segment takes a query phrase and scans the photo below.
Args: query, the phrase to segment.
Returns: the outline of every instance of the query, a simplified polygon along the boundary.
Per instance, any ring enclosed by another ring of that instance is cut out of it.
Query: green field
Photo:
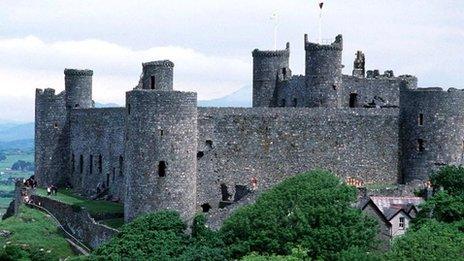
[[[12,217],[2,221],[0,221],[0,229],[12,232],[12,235],[6,238],[0,237],[0,247],[4,247],[6,245],[18,245],[25,250],[29,249],[41,251],[47,253],[47,257],[51,257],[51,260],[61,260],[67,257],[74,256],[74,254],[71,248],[54,222],[45,214],[37,210],[25,206],[21,206],[19,217]]]
[[[99,200],[92,200],[81,197],[76,195],[71,192],[73,191],[67,190],[62,189],[55,195],[49,197],[53,199],[70,205],[79,206],[85,208],[92,215],[98,215],[107,213],[114,214],[123,214],[124,209],[122,204],[107,201]],[[45,189],[37,188],[36,194],[42,196],[47,196],[47,193]]]

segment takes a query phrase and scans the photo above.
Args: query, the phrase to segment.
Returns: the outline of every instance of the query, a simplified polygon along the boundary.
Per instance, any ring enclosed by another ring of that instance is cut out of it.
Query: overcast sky
[[[251,52],[254,48],[273,49],[273,23],[269,17],[277,10],[279,17],[278,44],[282,49],[287,41],[291,42],[291,67],[295,74],[303,73],[304,59],[303,34],[308,32],[312,41],[317,40],[318,24],[317,0],[147,0],[143,1],[131,0],[39,0],[1,0],[0,8],[0,119],[33,120],[35,88],[56,88],[57,92],[64,89],[63,68],[86,68],[94,70],[94,100],[99,102],[124,104],[124,92],[134,87],[140,75],[142,62],[160,59],[170,59],[175,62],[175,89],[197,91],[200,99],[210,99],[220,97],[251,84]],[[418,76],[420,86],[464,87],[464,0],[326,0],[323,21],[323,39],[334,38],[339,32],[344,35],[344,54],[345,74],[351,71],[355,50],[365,51],[368,69],[394,70],[396,74],[412,74]]]

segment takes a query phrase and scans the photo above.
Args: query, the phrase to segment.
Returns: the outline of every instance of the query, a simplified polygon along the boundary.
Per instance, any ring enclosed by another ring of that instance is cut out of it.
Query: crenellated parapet
[[[305,36],[305,50],[308,51],[315,51],[328,50],[339,51],[343,51],[343,39],[342,35],[337,35],[334,41],[330,44],[329,45],[325,44],[321,44],[317,43],[309,42],[307,33]]]

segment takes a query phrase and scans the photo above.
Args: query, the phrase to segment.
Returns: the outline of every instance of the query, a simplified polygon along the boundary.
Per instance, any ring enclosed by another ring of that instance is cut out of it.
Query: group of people
[[[47,186],[47,194],[48,196],[52,195],[56,195],[58,191],[58,188],[54,185],[49,185],[51,186]]]

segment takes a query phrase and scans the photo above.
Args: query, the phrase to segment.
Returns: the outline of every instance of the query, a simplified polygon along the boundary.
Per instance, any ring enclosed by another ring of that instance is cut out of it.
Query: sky
[[[252,61],[251,52],[254,48],[265,49],[274,49],[274,23],[270,18],[275,11],[279,17],[277,39],[278,47],[283,49],[287,41],[291,43],[291,58],[290,65],[294,74],[302,74],[304,70],[303,34],[308,33],[311,41],[316,41],[318,37],[318,0],[139,0],[39,0],[1,0],[0,5],[0,120],[32,121],[34,116],[34,97],[36,88],[54,88],[58,92],[64,89],[64,68],[94,69],[93,97],[96,102],[124,104],[125,93],[137,84],[141,71],[142,62],[164,59],[169,59],[176,63],[174,89],[198,92],[199,99],[206,100],[221,97],[251,84]],[[367,69],[394,70],[396,75],[407,74],[416,75],[419,79],[419,85],[425,87],[464,88],[464,1],[460,0],[325,0],[322,24],[322,39],[332,39],[340,32],[344,37],[344,73],[350,74],[356,49],[365,51]]]

